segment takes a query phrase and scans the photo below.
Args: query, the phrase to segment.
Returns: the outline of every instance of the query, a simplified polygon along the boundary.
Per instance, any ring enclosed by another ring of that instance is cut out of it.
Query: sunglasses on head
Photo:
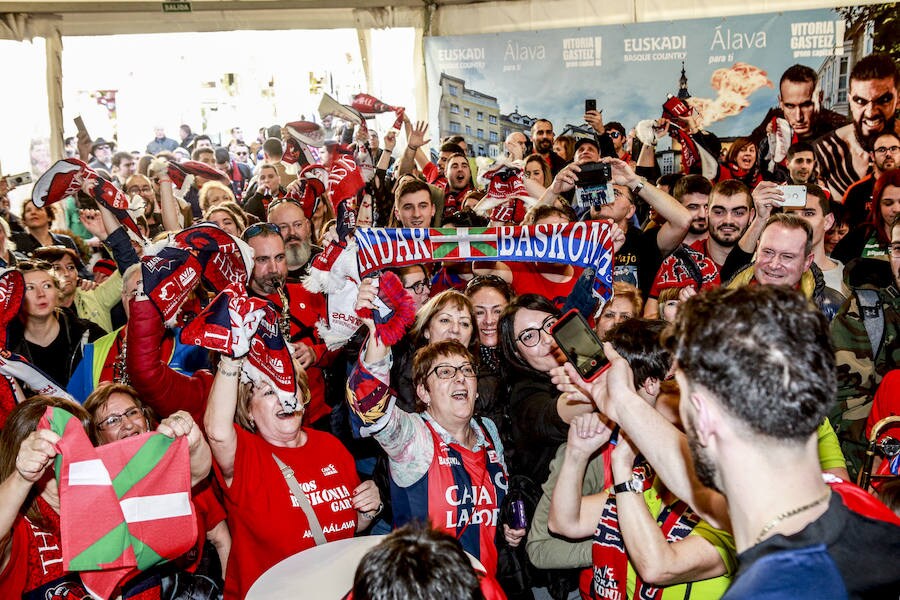
[[[276,234],[280,236],[280,230],[278,226],[272,223],[266,222],[261,222],[252,225],[246,228],[241,235],[241,239],[246,242],[255,237],[266,231]]]
[[[21,272],[42,271],[51,271],[53,267],[52,263],[44,260],[37,259],[21,260],[16,265],[16,269]]]

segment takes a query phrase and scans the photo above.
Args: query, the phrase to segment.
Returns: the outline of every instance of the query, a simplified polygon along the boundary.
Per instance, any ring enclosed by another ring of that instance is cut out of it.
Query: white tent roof
[[[132,0],[38,0],[26,2],[0,2],[0,38],[21,40],[57,31],[64,36],[236,30],[415,27],[423,29],[426,35],[454,35],[669,20],[842,6],[847,3],[836,0],[637,0],[626,2],[572,0],[520,0],[485,2],[474,0],[393,0],[388,5],[382,0],[242,0],[193,0],[188,13],[164,13],[160,1]]]

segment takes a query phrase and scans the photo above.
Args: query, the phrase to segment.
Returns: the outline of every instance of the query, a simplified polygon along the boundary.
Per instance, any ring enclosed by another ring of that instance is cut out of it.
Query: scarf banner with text
[[[506,261],[567,264],[595,271],[594,293],[606,301],[611,297],[612,287],[613,247],[610,221],[590,221],[565,224],[542,224],[523,227],[455,228],[358,228],[356,232],[360,275],[364,276],[387,267],[399,267],[430,262]]]

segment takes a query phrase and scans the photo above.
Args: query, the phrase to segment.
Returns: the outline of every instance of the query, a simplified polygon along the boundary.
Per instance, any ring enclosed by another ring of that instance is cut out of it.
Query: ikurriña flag
[[[190,496],[191,482],[187,438],[172,439],[158,433],[146,433],[94,448],[87,436],[81,422],[70,413],[58,407],[48,407],[38,428],[50,429],[62,437],[55,463],[60,503],[60,532],[64,569],[79,572],[83,583],[90,592],[101,598],[113,598],[122,583],[139,572],[179,557],[193,547],[197,538],[197,522]]]

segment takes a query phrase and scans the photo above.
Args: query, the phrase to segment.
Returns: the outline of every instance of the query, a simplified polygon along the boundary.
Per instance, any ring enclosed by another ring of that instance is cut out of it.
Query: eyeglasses
[[[249,154],[249,152],[243,151],[244,152],[239,151],[234,153],[238,156],[248,156]]]
[[[412,290],[416,294],[421,294],[426,291],[430,291],[431,287],[430,283],[426,280],[421,280],[413,283],[409,286],[404,286],[404,288],[408,290]]]
[[[100,145],[95,148],[95,150],[109,150],[111,149],[110,146],[106,145]]]
[[[458,372],[462,373],[463,377],[468,378],[475,378],[477,375],[475,368],[472,364],[467,362],[457,367],[455,366],[443,364],[435,367],[428,373],[428,377],[432,374],[436,374],[439,379],[454,379]]]
[[[148,185],[142,186],[134,186],[128,187],[125,191],[129,194],[151,193],[154,191],[152,187]]]
[[[520,342],[527,347],[532,347],[537,346],[541,338],[540,333],[543,331],[549,335],[552,327],[558,321],[557,317],[550,315],[544,319],[540,327],[538,328],[528,328],[524,330],[517,336],[516,340]]]
[[[113,429],[118,429],[121,425],[124,418],[133,421],[139,417],[144,418],[143,410],[137,407],[133,407],[121,414],[111,414],[102,421],[95,424],[98,428],[105,431]]]
[[[266,222],[260,222],[247,227],[243,232],[241,236],[242,240],[246,242],[265,231],[271,232],[280,236],[280,230],[278,226],[272,223]]]
[[[879,147],[874,149],[874,153],[878,155],[883,155],[888,153],[893,154],[900,152],[900,146],[895,145],[888,147]]]
[[[896,242],[890,244],[889,248],[891,257],[894,258],[900,258],[900,242]]]

